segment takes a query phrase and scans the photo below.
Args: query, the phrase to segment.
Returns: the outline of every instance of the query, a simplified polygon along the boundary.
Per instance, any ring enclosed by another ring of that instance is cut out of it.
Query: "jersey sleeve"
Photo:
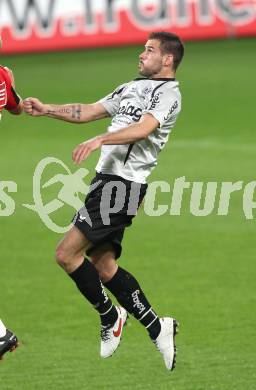
[[[10,111],[16,109],[20,103],[21,99],[17,93],[16,92],[12,85],[12,81],[10,76],[6,68],[1,66],[0,68],[1,76],[1,81],[4,83],[6,96],[4,108]]]
[[[10,111],[17,108],[21,100],[21,99],[12,86],[10,86],[7,91],[7,103],[5,108]]]
[[[113,117],[118,111],[122,95],[122,93],[124,90],[127,84],[128,83],[126,83],[117,87],[114,91],[98,101],[104,106],[104,107],[110,115],[111,116]]]
[[[1,78],[0,81],[0,111],[6,106],[7,100],[7,96],[6,85],[5,80],[4,82]]]
[[[152,95],[148,105],[146,109],[143,113],[149,113],[153,115],[157,120],[161,126],[169,121],[171,117],[179,113],[181,106],[180,96],[176,92],[171,89],[163,89],[159,88],[159,90],[155,90]]]

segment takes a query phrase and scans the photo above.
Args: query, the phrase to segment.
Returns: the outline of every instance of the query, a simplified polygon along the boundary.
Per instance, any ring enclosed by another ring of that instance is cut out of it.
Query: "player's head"
[[[140,61],[139,66],[140,70],[140,74],[147,77],[151,77],[159,73],[163,70],[170,70],[175,73],[178,67],[182,60],[184,53],[184,47],[182,42],[178,36],[172,33],[162,31],[160,32],[152,32],[149,36],[145,46],[145,50],[143,52],[140,56]]]

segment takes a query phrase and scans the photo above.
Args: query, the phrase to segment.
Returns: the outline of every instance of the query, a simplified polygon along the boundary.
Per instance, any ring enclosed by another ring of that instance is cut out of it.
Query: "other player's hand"
[[[31,97],[27,98],[26,98],[23,103],[24,105],[24,111],[28,114],[32,116],[41,116],[45,114],[46,110],[46,105],[42,103],[39,99]]]
[[[72,158],[75,164],[79,164],[83,161],[94,151],[102,146],[102,141],[101,137],[98,136],[80,144],[75,148],[72,154]]]

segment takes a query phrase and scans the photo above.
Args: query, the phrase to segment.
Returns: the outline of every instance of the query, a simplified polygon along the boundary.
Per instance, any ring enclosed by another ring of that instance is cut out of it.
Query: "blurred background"
[[[127,229],[120,264],[136,275],[160,316],[173,315],[182,323],[178,340],[178,361],[176,370],[171,374],[166,371],[160,356],[140,325],[130,318],[119,351],[108,361],[99,359],[99,326],[97,316],[80,296],[71,281],[54,262],[55,246],[62,236],[47,228],[37,213],[23,207],[24,203],[33,205],[33,177],[37,164],[46,157],[54,157],[64,162],[71,172],[78,170],[71,161],[71,152],[79,142],[106,131],[109,119],[85,125],[75,125],[47,118],[15,117],[3,112],[0,136],[0,181],[11,181],[17,183],[17,192],[7,194],[15,201],[15,212],[9,217],[0,216],[0,317],[21,339],[21,347],[12,355],[8,354],[0,366],[0,390],[128,389],[219,390],[254,390],[256,386],[255,361],[256,346],[255,281],[256,276],[255,253],[255,211],[252,219],[246,219],[243,210],[243,193],[245,185],[255,180],[256,133],[255,129],[256,5],[254,0],[150,0],[0,0],[0,25],[3,42],[1,63],[14,71],[17,92],[23,97],[33,96],[50,103],[94,102],[112,91],[117,86],[137,76],[138,57],[150,31],[163,30],[175,32],[185,41],[186,53],[177,75],[183,97],[183,110],[167,146],[160,155],[159,163],[149,181],[165,180],[173,187],[175,179],[183,176],[190,182],[218,182],[215,208],[209,216],[197,217],[190,212],[191,188],[185,191],[180,216],[149,217],[141,209],[131,229]],[[222,182],[242,182],[242,189],[231,194],[228,216],[218,216],[218,204]],[[76,210],[64,203],[50,218],[61,226],[67,226]],[[62,185],[57,183],[41,193],[44,204],[56,198]],[[92,178],[99,154],[95,153],[83,164]],[[65,173],[60,166],[48,166],[44,174],[43,182],[57,173]],[[171,194],[158,192],[157,204],[171,204]],[[1,215],[6,205],[0,195]],[[204,206],[205,183],[201,206]]]
[[[156,29],[173,30],[185,40],[208,39],[249,36],[254,36],[256,32],[255,20],[256,0],[73,0],[72,2],[65,0],[0,0],[0,23],[3,36],[8,43],[2,51],[7,53],[56,50],[134,44],[144,42],[149,31]]]

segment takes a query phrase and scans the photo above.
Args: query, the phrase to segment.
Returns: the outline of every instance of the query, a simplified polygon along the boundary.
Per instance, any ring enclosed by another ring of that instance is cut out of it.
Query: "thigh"
[[[81,254],[82,254],[91,247],[91,243],[81,231],[75,226],[73,226],[65,235],[58,245],[58,249],[62,251],[67,255],[74,256]]]

